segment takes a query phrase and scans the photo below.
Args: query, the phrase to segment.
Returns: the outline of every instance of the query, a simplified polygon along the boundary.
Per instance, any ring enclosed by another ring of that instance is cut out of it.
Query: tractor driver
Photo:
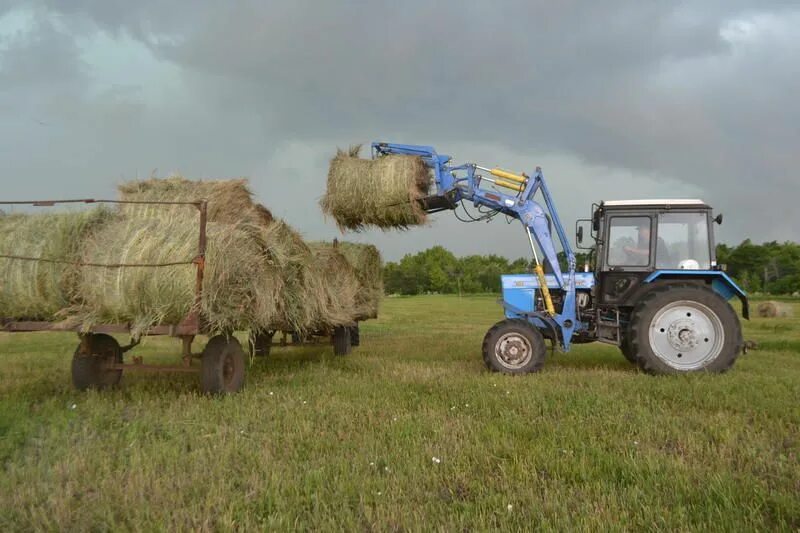
[[[637,246],[625,246],[623,249],[627,255],[631,265],[644,266],[648,264],[650,251],[650,239],[651,235],[650,224],[649,222],[638,227],[638,241]],[[659,263],[670,263],[669,251],[666,242],[659,236],[657,244],[657,255]]]

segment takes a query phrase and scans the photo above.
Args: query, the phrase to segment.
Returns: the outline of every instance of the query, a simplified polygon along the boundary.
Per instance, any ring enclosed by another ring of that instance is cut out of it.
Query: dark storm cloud
[[[23,84],[34,84],[36,75],[59,81],[81,75],[83,66],[65,40],[100,30],[144,44],[158,58],[179,68],[187,91],[183,108],[156,112],[135,87],[96,97],[76,94],[77,110],[105,126],[79,128],[77,135],[100,142],[110,154],[80,165],[83,172],[99,161],[118,165],[116,172],[187,169],[202,174],[249,173],[261,193],[299,206],[282,214],[311,233],[322,232],[319,215],[293,220],[297,210],[310,214],[323,186],[325,159],[334,146],[377,139],[429,143],[467,159],[503,154],[506,160],[488,160],[518,168],[552,155],[585,165],[586,176],[573,172],[570,183],[555,183],[568,218],[584,212],[590,200],[646,194],[670,197],[696,191],[724,210],[735,210],[724,227],[727,238],[793,238],[800,216],[792,212],[800,187],[792,173],[798,162],[800,107],[796,102],[800,40],[787,30],[800,18],[795,2],[740,1],[670,2],[407,2],[384,5],[374,2],[243,2],[235,3],[206,2],[55,1],[30,3],[60,22],[40,44],[53,49],[54,57],[16,45],[13,55],[17,65],[3,68]],[[416,237],[376,238],[390,248],[407,249],[448,237],[453,248],[481,252],[492,248],[491,229],[480,228],[478,244],[460,236],[455,225],[445,221],[435,233],[413,232]],[[501,251],[525,253],[515,234]],[[561,176],[558,157],[547,175]],[[293,149],[296,159],[279,153],[279,149]],[[735,40],[720,31],[731,25]],[[25,64],[43,65],[26,71]]]

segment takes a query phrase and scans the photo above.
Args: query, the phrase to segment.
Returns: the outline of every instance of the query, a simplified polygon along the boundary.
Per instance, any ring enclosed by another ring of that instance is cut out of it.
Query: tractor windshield
[[[705,212],[695,213],[683,213],[676,212],[659,214],[657,236],[660,243],[663,239],[665,246],[658,249],[656,255],[656,268],[668,269],[705,270],[710,269],[710,252],[707,216]]]

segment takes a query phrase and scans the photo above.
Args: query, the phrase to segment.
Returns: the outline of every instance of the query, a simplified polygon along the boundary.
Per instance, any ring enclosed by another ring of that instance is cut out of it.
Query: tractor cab
[[[712,208],[701,200],[691,199],[633,200],[605,201],[596,206],[591,221],[591,235],[595,242],[593,252],[598,291],[598,303],[619,306],[635,306],[646,281],[656,272],[686,271],[677,275],[717,270],[713,229],[713,222],[721,223],[722,217],[712,218]],[[583,248],[583,233],[579,226],[578,245]]]

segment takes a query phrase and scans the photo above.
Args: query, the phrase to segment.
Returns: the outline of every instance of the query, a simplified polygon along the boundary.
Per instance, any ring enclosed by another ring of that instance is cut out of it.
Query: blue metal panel
[[[539,288],[540,284],[537,276],[530,274],[516,274],[512,275],[501,275],[503,289],[526,288],[530,288],[534,289]],[[575,274],[575,285],[576,289],[590,289],[594,287],[595,283],[595,278],[593,273],[580,272]],[[558,281],[553,274],[546,274],[545,278],[548,288],[552,289],[556,289],[560,288]]]
[[[743,306],[742,313],[745,319],[749,319],[749,305],[746,293],[723,271],[713,270],[658,270],[649,275],[643,282],[648,283],[664,277],[670,277],[711,279],[711,283],[712,289],[725,299],[728,300],[735,296],[739,298]]]
[[[534,311],[535,297],[535,290],[539,284],[534,285],[535,276],[527,275],[501,275],[503,301],[514,308],[521,310],[527,313]],[[508,315],[508,309],[506,309],[507,318],[515,318]]]

